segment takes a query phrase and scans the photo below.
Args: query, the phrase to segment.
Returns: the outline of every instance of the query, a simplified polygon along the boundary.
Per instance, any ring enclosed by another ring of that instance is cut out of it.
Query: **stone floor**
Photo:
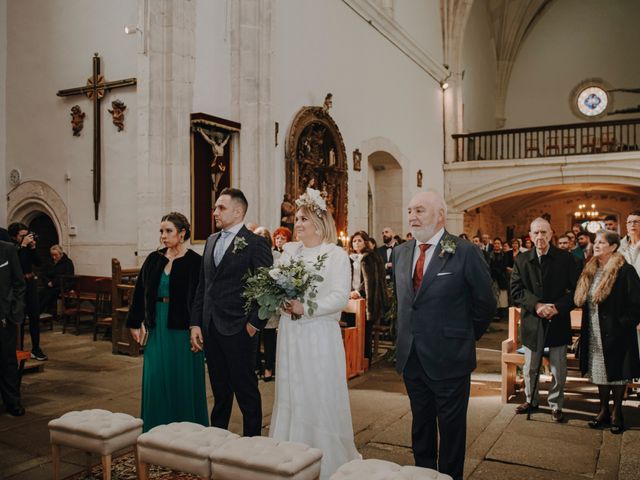
[[[465,477],[471,479],[636,479],[640,470],[640,427],[631,428],[619,437],[607,431],[594,431],[587,428],[584,421],[598,409],[594,388],[582,379],[571,378],[568,384],[565,409],[569,422],[559,425],[551,422],[548,409],[533,414],[531,422],[513,412],[520,398],[505,406],[500,403],[499,347],[504,336],[506,324],[494,323],[490,332],[478,343],[478,368],[472,377],[472,395],[468,415],[467,453]],[[139,411],[142,358],[112,355],[110,343],[104,340],[92,342],[90,334],[62,334],[58,328],[43,334],[42,345],[50,358],[43,373],[25,375],[22,391],[27,414],[19,419],[0,414],[0,480],[34,480],[51,478],[50,450],[47,426],[48,421],[72,409],[101,408],[138,415]],[[356,444],[365,458],[382,458],[405,464],[413,464],[410,446],[411,413],[404,386],[389,364],[379,361],[368,373],[350,382],[350,395]],[[62,476],[81,471],[86,460],[81,453],[63,448]],[[268,430],[275,383],[260,382],[263,401],[265,435]],[[626,401],[625,417],[627,425],[640,426],[640,409],[635,399]],[[241,428],[239,412],[235,409],[229,430],[239,432]]]

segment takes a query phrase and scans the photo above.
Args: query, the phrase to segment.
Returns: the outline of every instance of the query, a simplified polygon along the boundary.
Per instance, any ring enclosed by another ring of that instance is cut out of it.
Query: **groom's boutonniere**
[[[232,253],[236,253],[242,250],[247,246],[247,242],[246,241],[243,237],[237,236],[236,236],[234,240],[233,249]]]
[[[448,253],[452,255],[455,254],[455,253],[457,246],[455,241],[451,238],[445,238],[440,241],[441,250],[439,254],[439,257],[443,257],[445,253]]]

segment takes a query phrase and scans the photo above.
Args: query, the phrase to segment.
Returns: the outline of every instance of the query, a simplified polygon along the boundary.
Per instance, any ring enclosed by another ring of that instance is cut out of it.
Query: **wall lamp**
[[[127,25],[125,26],[124,27],[124,33],[128,35],[134,34],[137,32],[143,33],[141,29],[136,25]]]

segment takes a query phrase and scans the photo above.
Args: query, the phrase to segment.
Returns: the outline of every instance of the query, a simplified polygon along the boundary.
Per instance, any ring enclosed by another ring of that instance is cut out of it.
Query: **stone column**
[[[250,205],[247,220],[272,228],[279,225],[279,203],[283,193],[276,190],[274,178],[278,175],[284,175],[284,159],[278,163],[275,158],[274,131],[274,123],[271,110],[271,84],[272,22],[273,0],[244,0],[231,2],[231,100],[233,116],[238,119],[241,125],[239,148],[234,160],[232,183],[242,189],[246,195]]]
[[[195,2],[188,0],[139,0],[139,24],[143,30],[138,63],[138,157],[137,165],[138,183],[137,204],[138,230],[138,254],[139,262],[158,245],[158,225],[162,215],[172,210],[179,211],[190,217],[190,117],[193,93],[195,38]]]
[[[454,235],[458,235],[464,232],[464,212],[460,212],[452,210],[448,210],[447,217],[445,222],[447,231]]]

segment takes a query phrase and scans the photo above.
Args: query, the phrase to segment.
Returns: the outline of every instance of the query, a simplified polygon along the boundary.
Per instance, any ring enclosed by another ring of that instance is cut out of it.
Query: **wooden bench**
[[[366,301],[363,299],[350,299],[348,305],[343,311],[347,313],[354,313],[356,319],[354,327],[342,327],[342,333],[346,359],[347,379],[363,374],[368,368],[366,360],[364,356],[364,333],[366,317]]]
[[[137,357],[140,353],[140,347],[133,339],[126,324],[130,301],[132,297],[136,281],[140,271],[140,267],[126,268],[122,268],[121,264],[116,258],[112,258],[112,275],[111,279],[112,291],[112,354],[125,354]]]
[[[519,334],[520,324],[520,309],[516,307],[509,307],[508,330],[508,334],[507,339],[502,342],[501,351],[501,397],[502,403],[507,403],[511,397],[515,395],[515,388],[517,383],[523,382],[517,378],[517,366],[524,366],[524,354],[517,351],[522,347]],[[582,311],[578,308],[571,311],[571,323],[573,332],[579,332],[580,328]],[[567,365],[568,369],[579,370],[579,363],[574,353],[570,352],[567,355]],[[547,357],[543,357],[543,366],[547,369],[549,365]]]
[[[95,326],[96,318],[96,314],[95,306],[99,291],[106,289],[110,289],[111,278],[107,277],[84,275],[70,275],[61,277],[63,307],[62,311],[63,327],[63,333],[66,333],[67,322],[72,320],[76,329],[76,335],[80,334],[80,325],[82,318],[88,318]]]

